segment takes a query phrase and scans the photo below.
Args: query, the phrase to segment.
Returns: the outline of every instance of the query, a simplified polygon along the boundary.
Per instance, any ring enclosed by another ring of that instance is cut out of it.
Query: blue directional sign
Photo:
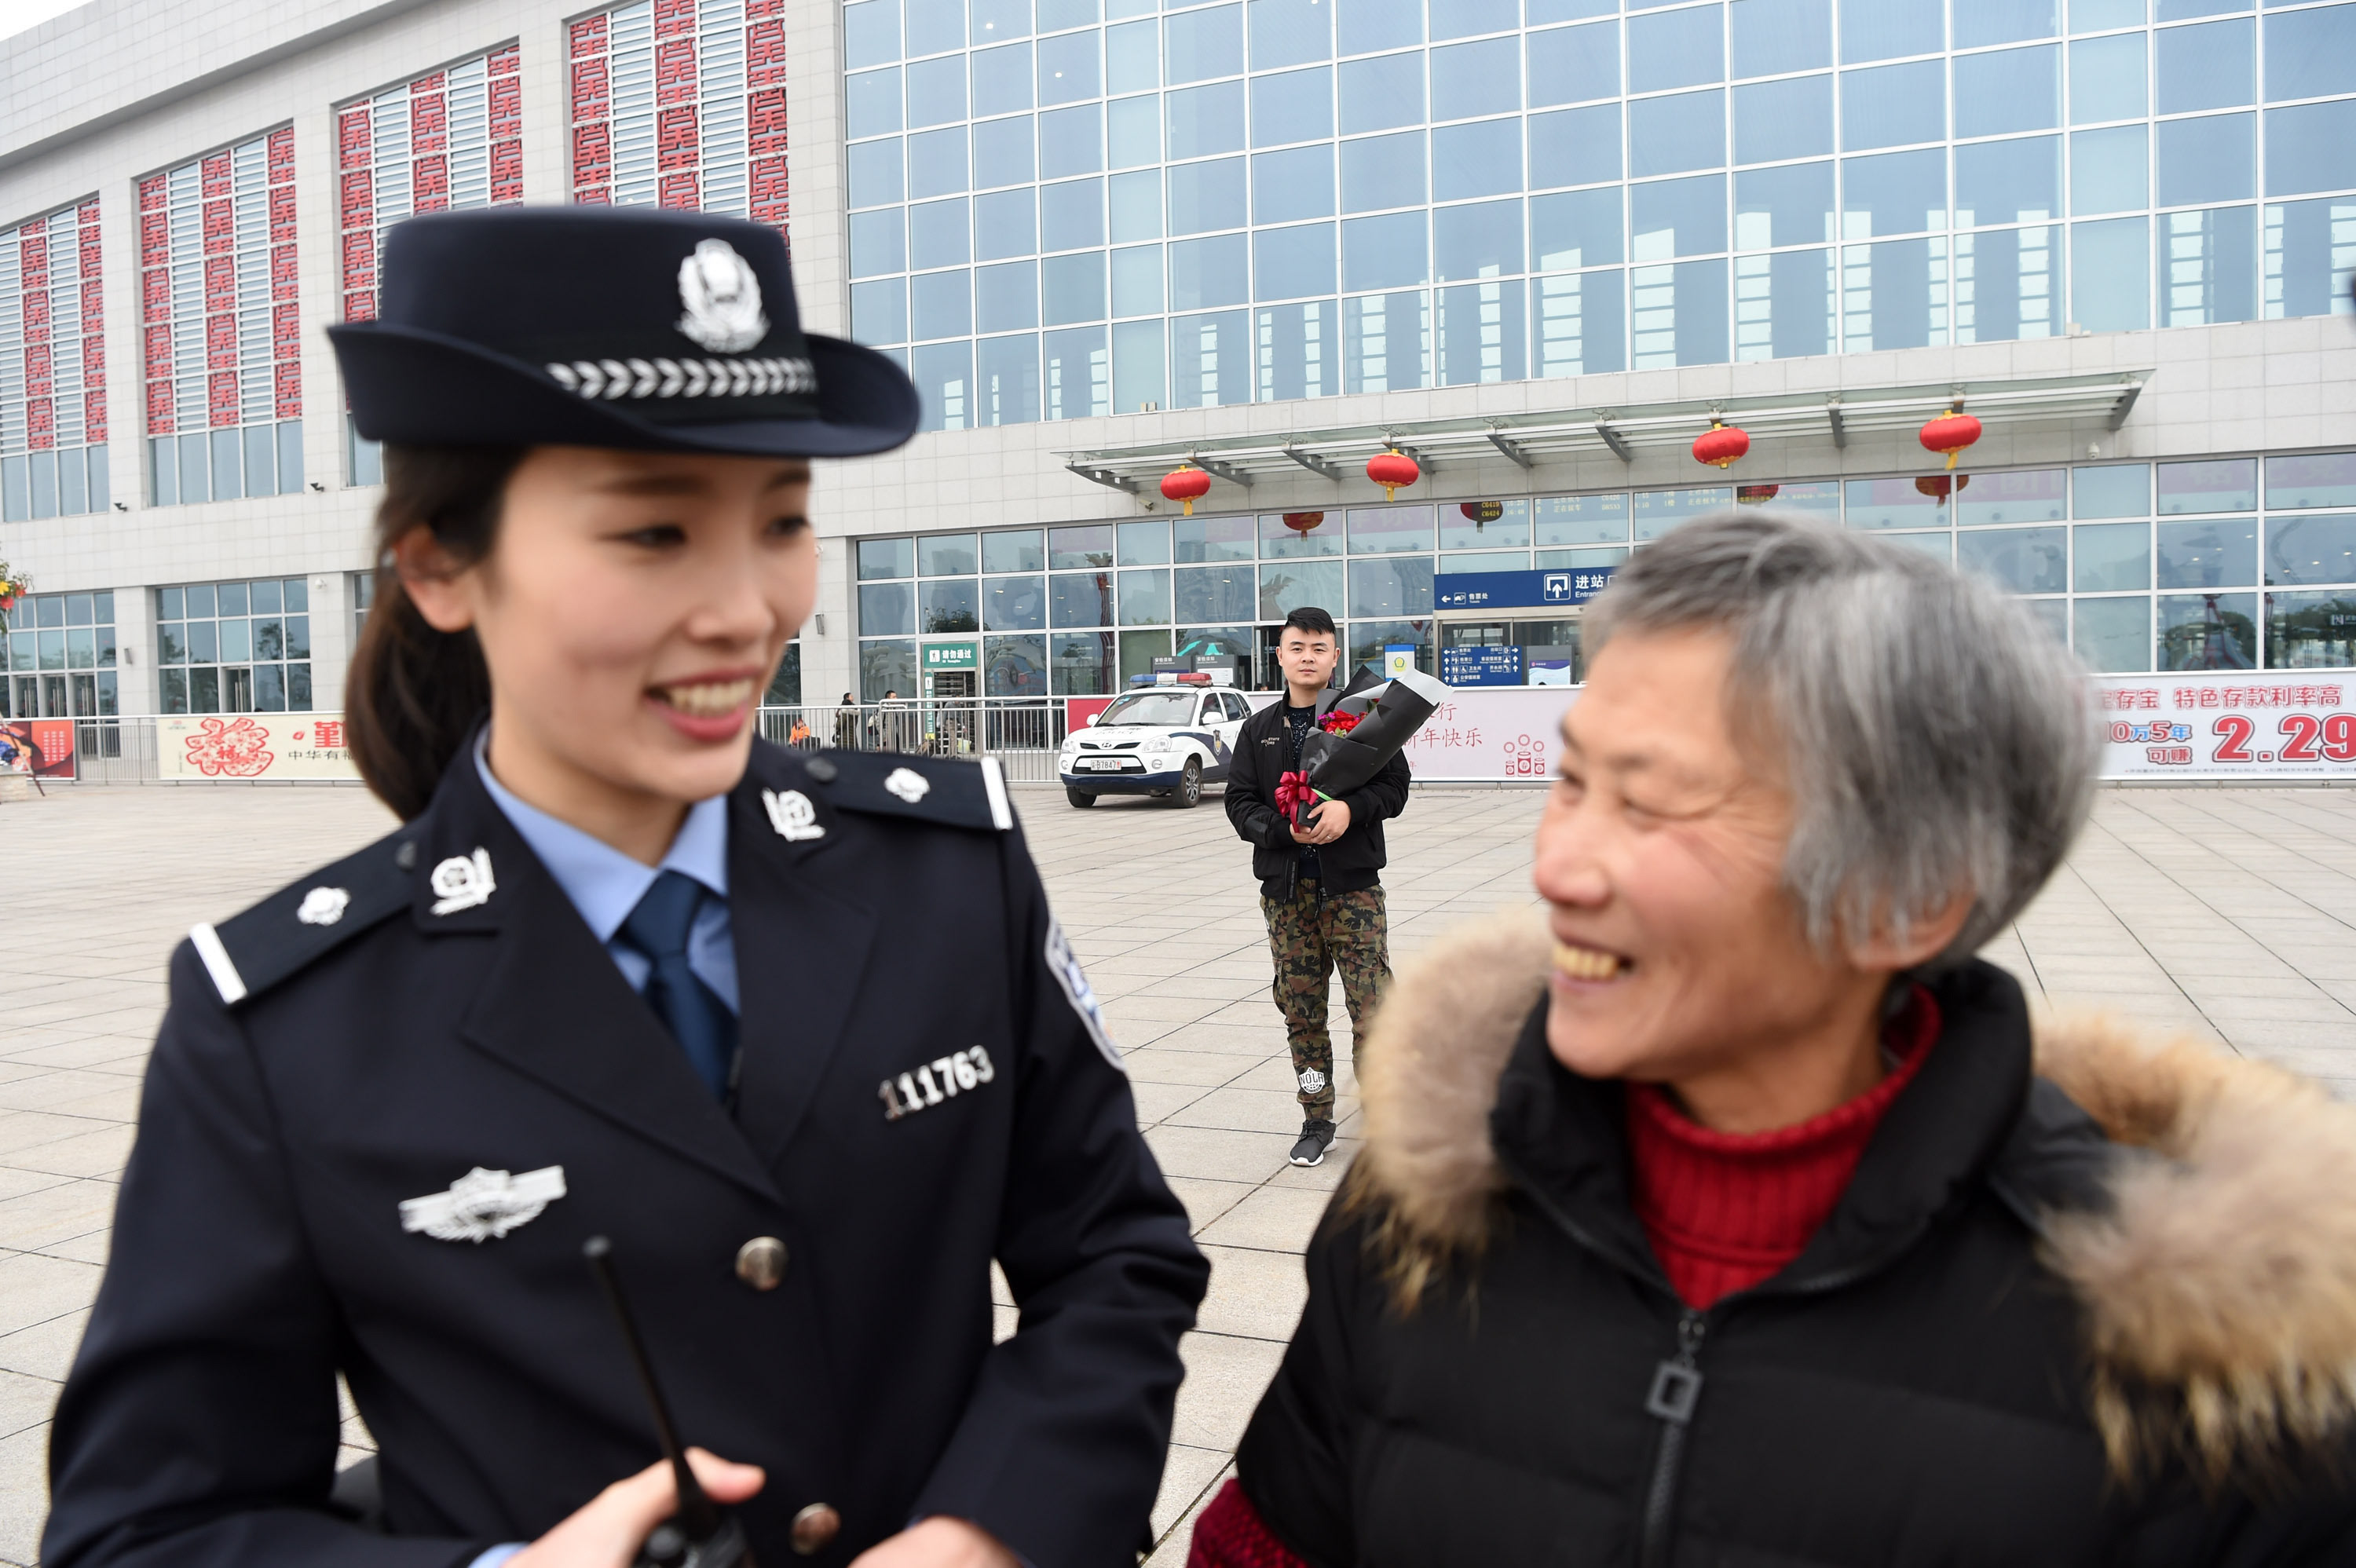
[[[1587,603],[1608,585],[1617,567],[1611,566],[1572,569],[1440,574],[1435,580],[1436,605],[1439,610],[1476,609],[1523,609],[1579,606]]]
[[[1441,680],[1451,688],[1498,686],[1519,687],[1523,682],[1521,647],[1514,645],[1444,646],[1440,651]]]

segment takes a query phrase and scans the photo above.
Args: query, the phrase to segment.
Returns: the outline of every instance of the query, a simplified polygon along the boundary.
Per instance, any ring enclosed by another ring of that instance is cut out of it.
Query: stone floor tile
[[[106,1228],[112,1221],[117,1193],[115,1182],[93,1179],[68,1179],[0,1201],[0,1248],[27,1252],[49,1249],[55,1244]]]
[[[1255,1183],[1166,1175],[1164,1179],[1187,1210],[1191,1230],[1197,1233],[1216,1221],[1245,1198],[1260,1189]]]
[[[0,1440],[0,1562],[28,1566],[37,1563],[41,1527],[46,1518],[48,1480],[47,1467],[48,1427],[45,1422]]]
[[[1173,1436],[1174,1443],[1232,1452],[1280,1360],[1284,1348],[1280,1341],[1195,1331],[1184,1337],[1181,1349],[1187,1373],[1177,1396]]]
[[[86,1307],[62,1314],[0,1337],[0,1369],[54,1382],[62,1382],[70,1367],[90,1313]]]
[[[1229,1469],[1231,1456],[1223,1450],[1174,1444],[1170,1447],[1151,1519],[1152,1534],[1157,1546],[1167,1538],[1176,1536],[1183,1541],[1191,1540],[1191,1529],[1181,1535],[1175,1528],[1183,1521],[1191,1526],[1192,1518],[1208,1499]],[[1183,1551],[1176,1561],[1183,1564]]]
[[[1330,1201],[1330,1193],[1308,1189],[1266,1186],[1252,1191],[1196,1233],[1203,1243],[1227,1248],[1253,1248],[1298,1254],[1303,1253]]]
[[[1194,1086],[1207,1089],[1240,1081],[1243,1075],[1259,1071],[1258,1066],[1247,1068],[1236,1061],[1232,1055],[1158,1045],[1125,1051],[1123,1061],[1133,1083]]]
[[[1151,1125],[1163,1121],[1209,1093],[1202,1086],[1140,1082],[1132,1078],[1131,1089],[1140,1125]]]
[[[94,1298],[102,1271],[92,1265],[29,1253],[0,1253],[0,1334],[9,1333],[88,1307]]]

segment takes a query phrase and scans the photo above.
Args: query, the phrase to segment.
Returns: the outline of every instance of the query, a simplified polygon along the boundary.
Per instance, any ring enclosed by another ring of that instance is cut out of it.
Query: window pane
[[[2122,673],[2145,671],[2151,667],[2150,600],[2143,595],[2130,598],[2081,599],[2073,603],[2072,647],[2088,670],[2097,673]]]
[[[2150,505],[2150,482],[2148,466],[2138,464],[2075,469],[2072,475],[2073,516],[2080,518],[2117,517],[2140,517],[2148,515]]]
[[[1527,546],[1530,541],[1529,502],[1516,499],[1505,501],[1470,502],[1443,506],[1440,509],[1441,549],[1476,549]]]
[[[1640,541],[1656,539],[1681,522],[1730,508],[1735,504],[1732,485],[1711,485],[1681,489],[1639,492],[1633,496],[1632,509],[1634,538]]]
[[[978,589],[974,579],[946,579],[923,582],[920,586],[919,631],[927,635],[979,631]]]
[[[2356,582],[2356,515],[2326,515],[2269,520],[2265,527],[2265,582],[2269,585]]]
[[[2256,667],[2256,594],[2227,592],[2202,595],[2160,596],[2158,601],[2159,668],[2169,670],[2244,669]]]
[[[2163,464],[2158,466],[2158,510],[2162,515],[2252,510],[2256,507],[2256,464],[2253,459],[2228,459],[2213,461]]]
[[[1954,44],[1958,48],[2053,37],[2058,30],[2060,0],[1968,0],[1953,7]]]
[[[904,698],[917,690],[916,647],[913,641],[862,642],[860,647],[861,666],[861,700],[869,704],[882,701],[888,693],[895,692]],[[869,721],[872,738],[874,721],[872,716]]]
[[[1841,60],[1848,63],[1932,52],[1943,48],[1944,7],[1941,0],[1846,0],[1840,8]]]
[[[1099,246],[1105,243],[1104,183],[1097,179],[1084,179],[1043,187],[1040,193],[1042,249],[1053,251]]]
[[[2356,7],[2339,5],[2319,9],[2297,11],[2267,17],[2265,48],[2265,97],[2272,101],[2356,92]]]
[[[1553,186],[1580,186],[1620,178],[1622,170],[1621,110],[1616,102],[1528,117],[1529,156],[1528,165],[1529,184],[1534,189]],[[1348,157],[1345,151],[1345,186]]]
[[[1890,240],[1872,245],[1844,247],[1841,261],[1841,299],[1843,346],[1848,353],[1946,343],[1949,335],[1950,291],[1947,240],[1933,238]]]
[[[1550,276],[1531,281],[1534,375],[1545,377],[1614,372],[1626,368],[1624,277],[1614,270]]]
[[[2356,595],[2343,592],[2333,593],[2268,593],[2267,665],[2278,668],[2319,668],[2356,667]]]
[[[1242,151],[1246,144],[1245,84],[1238,80],[1170,92],[1164,97],[1167,118],[1167,156],[1177,159]]]
[[[2074,133],[2071,138],[2072,211],[2080,216],[2143,208],[2147,203],[2146,127],[2139,124]]]
[[[1942,61],[1932,60],[1843,72],[1840,82],[1843,149],[1854,151],[1944,139],[1946,130],[1944,67]]]
[[[1098,57],[1099,41],[1095,33],[1079,33],[1042,40],[1037,46],[1038,95],[1041,104],[1066,103],[1097,96],[1101,88]]]
[[[980,332],[1003,332],[1036,326],[1038,315],[1037,263],[1024,261],[981,268],[976,273],[976,323]]]
[[[1249,562],[1253,558],[1254,522],[1250,517],[1199,517],[1173,519],[1176,560],[1181,563],[1235,561]]]
[[[1740,0],[1730,8],[1731,59],[1736,76],[1772,75],[1824,67],[1832,64],[1830,0]]]
[[[1772,245],[1809,245],[1836,238],[1833,234],[1833,165],[1829,163],[1793,163],[1775,169],[1745,169],[1734,178],[1734,250],[1765,250]]]
[[[1430,379],[1429,295],[1419,290],[1346,299],[1344,305],[1344,390],[1351,393],[1405,389],[1425,386]]]
[[[2148,219],[2137,216],[2072,225],[2071,318],[2090,332],[2139,330],[2150,325],[2150,292],[2152,273]]]
[[[1248,561],[1235,564],[1198,568],[1180,568],[1174,572],[1173,601],[1176,618],[1182,622],[1230,622],[1248,624],[1254,619],[1257,587],[1255,570]]]
[[[2045,220],[2061,214],[2060,137],[2037,137],[1959,146],[1955,150],[1955,222],[1961,227]]]
[[[1519,192],[1522,188],[1522,121],[1514,117],[1436,128],[1431,133],[1432,198],[1442,201]]]
[[[1118,575],[1119,621],[1122,625],[1165,624],[1171,620],[1171,581],[1168,571],[1123,571]]]
[[[1333,129],[1332,71],[1329,68],[1321,68],[1253,79],[1250,87],[1251,135],[1254,145],[1273,145],[1332,136]]]
[[[900,70],[894,69],[848,75],[845,80],[846,128],[850,137],[858,138],[891,133],[901,129]]]
[[[1101,107],[1092,103],[1039,115],[1041,176],[1045,179],[1101,171],[1104,166]]]
[[[1333,51],[1332,28],[1333,6],[1319,0],[1250,0],[1248,14],[1252,69],[1264,69],[1331,58]]]
[[[1166,171],[1169,186],[1169,231],[1174,235],[1194,234],[1209,230],[1241,228],[1248,222],[1246,160],[1237,157],[1172,167]]]
[[[1518,37],[1501,37],[1431,50],[1430,59],[1431,101],[1430,116],[1433,121],[1451,121],[1517,111],[1522,107],[1519,88],[1521,71]]]
[[[1957,534],[1955,542],[1957,566],[1983,573],[2014,593],[2060,592],[2067,588],[2065,529],[2056,528],[1967,530]]]
[[[1735,162],[1741,164],[1828,155],[1834,151],[1832,79],[1829,75],[1790,79],[1738,87],[1734,91]]]
[[[1034,192],[1025,188],[974,197],[975,257],[979,260],[997,260],[1035,254],[1037,235]]]
[[[897,278],[853,284],[851,288],[852,336],[856,341],[872,346],[903,343],[907,340],[908,315],[906,282]]]
[[[1631,187],[1632,259],[1643,261],[1724,251],[1727,247],[1725,176],[1711,176],[1638,185]]]
[[[863,635],[904,635],[914,632],[914,597],[911,590],[905,583],[862,584],[859,592],[859,630]],[[908,541],[892,541],[905,545]]]
[[[913,575],[914,541],[906,539],[869,539],[860,541],[857,551],[857,577],[862,581],[907,577]]]
[[[1111,633],[1059,636],[1050,638],[1050,661],[1054,691],[1058,696],[1100,696],[1112,694],[1117,679],[1115,641]]]
[[[1181,83],[1242,73],[1243,64],[1242,5],[1230,5],[1169,16],[1163,22],[1164,57],[1169,82]]]
[[[1256,312],[1254,333],[1258,355],[1258,395],[1259,401],[1331,395],[1340,390],[1338,311],[1332,299],[1272,306]]]
[[[2255,194],[2254,115],[2244,113],[2161,123],[2156,126],[2158,206],[2247,199]]]
[[[932,338],[964,335],[971,331],[970,273],[962,269],[920,275],[911,280],[913,328],[916,338]]]
[[[1531,267],[1538,271],[1575,270],[1622,261],[1622,202],[1620,187],[1542,196],[1530,201]]]
[[[2071,121],[2074,125],[2141,116],[2147,112],[2145,34],[2138,32],[2076,41],[2070,46],[2070,86]]]
[[[2356,452],[2299,456],[2276,457],[2266,459],[2266,504],[2269,508],[2295,508],[2356,506]]]
[[[1047,332],[1042,338],[1044,417],[1050,420],[1108,415],[1111,411],[1108,355],[1104,327],[1097,326]]]
[[[1636,101],[1629,105],[1629,173],[1635,176],[1676,173],[1693,169],[1722,167],[1725,163],[1724,91],[1713,91]]]
[[[1150,20],[1109,27],[1106,31],[1107,89],[1109,93],[1117,94],[1152,89],[1161,85],[1159,28]]]
[[[1845,485],[1845,518],[1847,528],[1862,529],[1922,528],[1938,527],[1949,521],[1944,494],[1932,482],[1918,483],[1907,478],[1848,480]]]
[[[992,631],[1023,631],[1043,629],[1045,623],[1045,581],[1038,576],[994,577],[984,581],[982,587],[983,629]]]
[[[1857,240],[1946,227],[1946,155],[1942,150],[1929,150],[1842,160],[1842,238]]]
[[[1721,259],[1634,268],[1630,274],[1633,363],[1638,369],[1728,362],[1727,263]]]
[[[2082,525],[2074,530],[2073,587],[2078,591],[2097,592],[2149,589],[2152,578],[2149,525],[2143,523]]]
[[[2053,336],[2056,333],[2061,245],[2059,227],[2044,226],[1957,236],[1954,241],[1956,341],[1985,342]]]
[[[1435,569],[1430,557],[1413,556],[1388,560],[1352,560],[1348,564],[1350,614],[1354,620],[1370,616],[1401,617],[1430,614],[1433,603]]]
[[[2061,124],[2061,51],[2059,46],[2041,47],[1959,57],[1954,61],[1955,104],[1954,133],[1960,138],[2051,129]],[[1976,11],[1974,0],[1965,3]]]
[[[2160,114],[2246,105],[2254,101],[2254,22],[2245,17],[2193,27],[2164,29],[2155,36],[2156,108]]]
[[[1344,516],[1341,512],[1302,511],[1259,517],[1260,555],[1262,559],[1338,556],[1343,553]]]
[[[1344,134],[1411,125],[1424,121],[1423,58],[1419,52],[1344,62],[1339,69],[1340,128]]]
[[[1647,92],[1724,80],[1723,29],[1725,14],[1718,5],[1631,16],[1627,23],[1628,88],[1631,92]]]
[[[2194,522],[2163,522],[2157,525],[2157,577],[2162,589],[2202,589],[2251,586],[2257,581],[2256,521],[2245,517],[2211,519]]]
[[[1533,109],[1616,97],[1620,81],[1619,27],[1615,21],[1597,25],[1532,33],[1527,36],[1528,104]]]
[[[1628,497],[1622,493],[1587,496],[1542,497],[1534,504],[1535,543],[1541,547],[1624,543],[1629,538]]]
[[[1524,379],[1527,333],[1524,312],[1524,286],[1518,279],[1505,282],[1472,283],[1440,289],[1437,300],[1437,332],[1434,347],[1439,385],[1464,385]]]
[[[1838,329],[1835,315],[1835,272],[1832,250],[1813,250],[1738,257],[1734,263],[1735,356],[1738,361],[1817,356],[1836,351]]]
[[[1514,28],[1520,21],[1518,0],[1431,0],[1431,37],[1436,40]]]
[[[2258,319],[2256,208],[2244,206],[2164,214],[2156,219],[2160,229],[2163,325],[2193,325]]]
[[[1258,570],[1258,620],[1279,622],[1297,608],[1316,607],[1333,612],[1344,604],[1344,567],[1340,561],[1291,560],[1281,564],[1264,564]]]

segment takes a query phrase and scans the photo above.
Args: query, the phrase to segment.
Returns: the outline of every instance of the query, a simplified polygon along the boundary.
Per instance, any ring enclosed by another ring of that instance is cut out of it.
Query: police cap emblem
[[[684,314],[675,325],[681,334],[708,351],[736,354],[757,344],[768,334],[770,325],[763,310],[759,282],[750,264],[725,240],[706,238],[679,264],[678,283]]]

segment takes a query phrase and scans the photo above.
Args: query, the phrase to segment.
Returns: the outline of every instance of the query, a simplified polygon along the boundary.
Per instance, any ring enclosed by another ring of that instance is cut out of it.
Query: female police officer
[[[361,770],[405,826],[180,947],[117,1217],[112,1264],[56,1418],[48,1563],[620,1568],[674,1499],[657,1456],[653,1426],[581,1249],[605,1233],[679,1421],[717,1499],[736,1505],[756,1557],[892,1567],[1116,1563],[1142,1542],[1205,1265],[1136,1126],[1130,1090],[989,763],[783,751],[753,741],[754,705],[815,594],[806,460],[897,446],[917,422],[914,389],[881,355],[798,330],[783,242],[770,229],[694,214],[570,208],[433,216],[391,233],[381,319],[334,329],[358,428],[388,444],[377,599],[353,666],[347,716]],[[371,1531],[330,1509],[340,1372],[380,1447],[381,1523]],[[993,1347],[988,1270],[998,1261],[1022,1309],[1018,1331]]]

